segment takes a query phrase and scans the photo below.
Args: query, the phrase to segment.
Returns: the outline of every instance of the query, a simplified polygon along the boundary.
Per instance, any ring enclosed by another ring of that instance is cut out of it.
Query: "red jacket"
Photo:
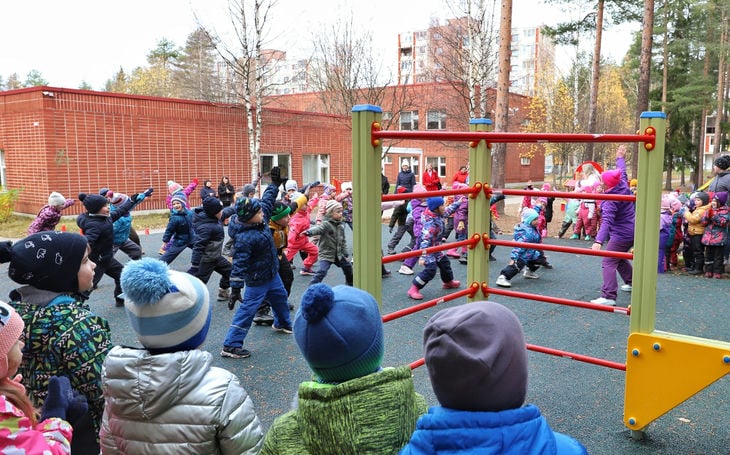
[[[439,189],[440,184],[440,180],[436,171],[433,170],[431,171],[426,170],[422,176],[422,184],[426,189],[428,191],[435,191]]]

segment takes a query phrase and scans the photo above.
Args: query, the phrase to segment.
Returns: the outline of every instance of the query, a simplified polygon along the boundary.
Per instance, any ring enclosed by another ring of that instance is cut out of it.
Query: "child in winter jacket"
[[[121,287],[119,282],[122,266],[114,257],[114,222],[126,214],[139,202],[152,193],[154,189],[150,188],[144,192],[138,193],[129,198],[116,208],[114,212],[110,212],[110,208],[106,197],[96,194],[79,193],[79,199],[84,205],[87,211],[77,217],[76,223],[88,240],[91,250],[89,255],[91,260],[96,264],[94,279],[95,288],[105,273],[114,279],[115,285],[114,293],[116,305],[123,306],[123,300],[120,296],[121,292]],[[84,294],[88,298],[90,290]]]
[[[317,206],[317,199],[313,199],[300,206],[291,217],[289,221],[288,246],[286,250],[286,254],[287,260],[291,263],[297,253],[304,251],[307,255],[303,262],[303,267],[299,274],[311,276],[315,273],[312,268],[318,259],[318,247],[311,242],[309,238],[300,234],[310,228],[311,224],[311,214],[312,208]]]
[[[37,418],[37,411],[26,393],[25,387],[21,384],[22,376],[16,374],[21,363],[24,343],[20,338],[24,331],[24,322],[13,308],[4,302],[0,302],[0,452],[4,453],[7,448],[13,453],[62,455],[71,453],[72,426],[65,419],[68,406],[68,398],[64,406],[56,406],[60,412],[42,413],[40,422]],[[68,379],[64,378],[67,384]]]
[[[343,218],[343,208],[341,204],[334,200],[328,200],[326,206],[325,216],[321,223],[310,228],[300,234],[307,236],[319,236],[318,249],[319,247],[318,259],[318,266],[314,276],[310,282],[310,285],[320,283],[326,276],[330,267],[334,264],[343,271],[347,285],[352,286],[353,282],[353,269],[349,257],[345,234]]]
[[[192,223],[193,211],[187,208],[187,200],[183,194],[177,194],[171,199],[172,209],[169,220],[162,238],[163,244],[168,245],[160,260],[168,264],[172,263],[181,252],[188,248],[192,248],[194,243],[194,231],[192,227]]]
[[[170,270],[164,262],[150,258],[127,263],[122,274],[126,312],[141,347],[115,346],[106,356],[103,381],[106,400],[101,431],[102,452],[106,454],[180,452],[183,446],[185,454],[259,454],[264,434],[252,401],[235,374],[213,365],[211,353],[200,349],[206,338],[211,320],[211,305],[207,287],[198,279],[186,273]]]
[[[275,331],[287,334],[292,333],[287,291],[279,274],[280,264],[277,247],[269,225],[279,187],[283,183],[278,166],[270,171],[272,182],[264,192],[261,199],[242,198],[235,204],[236,220],[239,229],[235,235],[233,258],[233,268],[231,272],[231,295],[229,301],[229,309],[233,309],[236,302],[243,301],[236,310],[224,342],[221,356],[233,358],[245,358],[250,356],[250,352],[242,346],[258,309],[265,300],[269,302],[274,316],[272,327]],[[230,222],[229,234],[234,223]]]
[[[43,207],[29,227],[28,230],[28,235],[43,231],[54,231],[61,218],[61,212],[65,209],[75,204],[76,200],[74,199],[65,199],[63,195],[57,192],[52,192],[48,198],[48,204]]]
[[[730,210],[727,205],[728,193],[723,191],[715,193],[708,209],[703,216],[701,223],[706,227],[701,240],[706,249],[706,258],[709,264],[705,274],[706,278],[712,278],[721,279],[724,271],[724,250],[725,246],[728,241],[728,229],[730,225]]]
[[[214,197],[208,197],[203,202],[203,206],[194,208],[192,220],[193,234],[194,238],[191,259],[191,265],[188,272],[207,284],[214,271],[220,275],[219,286],[217,301],[228,301],[230,297],[228,290],[230,283],[231,263],[223,257],[222,250],[225,237],[225,233],[222,221],[232,215],[235,209],[231,207],[224,207],[220,200]]]
[[[418,263],[425,267],[413,280],[407,293],[410,298],[417,300],[424,299],[420,290],[434,278],[438,269],[442,282],[442,289],[454,289],[460,287],[460,282],[455,280],[448,256],[441,251],[429,253],[423,251]],[[448,208],[444,206],[444,197],[429,197],[427,201],[427,208],[422,215],[422,226],[419,249],[423,250],[427,248],[440,245],[443,239],[444,219],[458,209],[463,202],[459,200],[453,203]]]
[[[425,400],[415,392],[412,373],[407,365],[397,368],[383,368],[384,342],[382,319],[375,299],[368,293],[356,288],[342,285],[331,288],[321,283],[309,287],[304,293],[294,324],[294,336],[298,347],[313,373],[313,379],[299,384],[295,409],[277,418],[267,432],[262,454],[297,455],[307,454],[330,455],[395,454],[406,444],[418,417],[427,410]]]
[[[695,193],[692,197],[695,207],[693,211],[686,210],[683,215],[687,223],[687,231],[689,239],[689,249],[692,255],[693,267],[688,273],[692,275],[700,275],[704,273],[704,262],[705,258],[704,251],[704,246],[702,243],[702,237],[706,227],[701,223],[706,211],[710,208],[710,199],[707,193],[700,191]]]
[[[514,247],[511,252],[510,259],[508,263],[501,271],[496,283],[499,287],[511,287],[511,279],[519,273],[524,267],[523,277],[531,279],[535,279],[539,278],[536,272],[540,264],[540,251],[529,247]],[[513,239],[516,242],[533,243],[541,243],[541,237],[537,229],[538,219],[538,213],[533,209],[524,209],[521,218],[521,223],[514,228]]]
[[[421,243],[422,227],[422,215],[427,207],[427,196],[419,199],[411,199],[407,205],[410,210],[410,216],[413,220],[413,231],[416,238],[414,244],[415,248]],[[405,259],[398,272],[402,274],[409,275],[414,274],[413,268],[418,261],[418,257],[410,257]],[[413,190],[414,193],[425,193],[426,191],[425,187],[420,184],[416,184]]]
[[[98,435],[104,404],[101,381],[103,361],[111,346],[111,332],[107,321],[91,312],[87,304],[78,296],[92,288],[95,265],[91,258],[87,238],[75,233],[44,231],[27,237],[11,245],[7,243],[0,245],[0,262],[9,262],[8,276],[21,286],[9,292],[11,304],[25,322],[22,351],[23,360],[18,369],[34,406],[42,407],[48,398],[50,377],[65,376],[70,380],[70,387],[85,396],[88,403],[88,411],[74,424],[73,453],[99,453]]]
[[[511,310],[495,302],[480,301],[444,309],[435,314],[428,322],[424,330],[425,362],[432,387],[440,406],[434,406],[418,420],[416,428],[409,442],[400,453],[404,455],[447,453],[453,455],[486,453],[508,455],[536,454],[579,455],[587,454],[585,447],[575,439],[552,430],[538,407],[525,403],[528,380],[528,364],[523,331],[519,320]]]

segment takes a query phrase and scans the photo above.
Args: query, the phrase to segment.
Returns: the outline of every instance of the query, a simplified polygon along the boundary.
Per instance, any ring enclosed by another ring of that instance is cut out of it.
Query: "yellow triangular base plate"
[[[632,430],[640,430],[659,417],[730,372],[730,343],[671,333],[656,331],[650,334],[634,333],[628,337],[626,380],[624,408],[624,424]]]

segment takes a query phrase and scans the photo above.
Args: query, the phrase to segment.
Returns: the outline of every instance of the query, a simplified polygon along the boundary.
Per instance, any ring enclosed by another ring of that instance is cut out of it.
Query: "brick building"
[[[164,209],[167,180],[174,180],[184,185],[194,178],[214,180],[216,186],[223,175],[227,175],[235,186],[240,186],[252,180],[245,111],[235,105],[222,105],[196,101],[169,99],[50,87],[34,87],[0,93],[0,177],[3,188],[21,189],[15,211],[34,215],[46,202],[50,191],[59,191],[67,197],[76,197],[79,192],[97,192],[102,186],[130,194],[150,186],[155,188],[156,194],[140,208]],[[287,111],[280,109],[266,109],[264,113],[264,130],[261,149],[261,171],[265,175],[272,166],[279,165],[302,183],[303,163],[321,163],[321,156],[327,156],[327,170],[329,177],[347,181],[351,175],[351,134],[347,119],[330,115]],[[80,213],[83,208],[78,204],[63,213],[68,214]],[[197,192],[190,197],[192,206],[201,203]]]
[[[96,192],[104,186],[129,194],[153,186],[156,194],[143,205],[143,209],[163,209],[167,180],[174,180],[184,185],[194,178],[214,180],[215,186],[225,174],[238,187],[252,180],[245,111],[236,105],[130,95],[50,87],[33,87],[0,93],[0,182],[5,188],[21,190],[15,208],[20,213],[35,214],[47,201],[48,194],[54,190],[74,199],[79,192]],[[277,165],[301,184],[313,181],[351,180],[351,126],[349,117],[323,114],[315,93],[270,97],[265,108],[260,167],[265,182],[269,169]],[[384,105],[384,125],[392,129],[447,130],[468,130],[468,119],[454,99],[454,91],[446,84],[428,83],[407,85],[399,107]],[[394,141],[384,144],[388,152],[383,158],[383,171],[394,182],[403,159],[408,160],[419,177],[426,162],[431,162],[448,185],[453,175],[468,159],[468,149],[465,143],[417,141]],[[544,157],[542,152],[530,155],[529,146],[508,144],[505,182],[542,181]],[[510,98],[510,131],[517,131],[526,118],[529,98],[513,94]],[[82,207],[77,205],[63,213],[81,213]],[[191,205],[200,204],[198,192],[191,196]]]
[[[457,84],[445,82],[412,84],[389,87],[382,93],[383,127],[390,130],[457,131],[469,131],[469,115],[465,106],[466,88]],[[439,173],[442,183],[449,184],[461,165],[468,164],[468,144],[457,142],[443,142],[406,140],[394,141],[385,140],[383,144],[385,154],[383,158],[383,173],[394,183],[403,160],[407,160],[419,179],[426,163],[431,163]],[[507,144],[505,183],[525,182],[529,180],[540,181],[544,180],[544,149],[541,145]],[[268,97],[266,105],[270,108],[278,108],[296,111],[323,112],[324,108],[320,93],[311,92]],[[528,114],[531,97],[510,93],[508,131],[517,132],[530,120]],[[492,118],[496,93],[495,89],[488,89],[487,118]]]

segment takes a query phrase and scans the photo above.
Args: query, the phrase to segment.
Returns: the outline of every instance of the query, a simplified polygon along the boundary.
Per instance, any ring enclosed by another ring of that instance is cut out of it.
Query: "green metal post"
[[[371,140],[371,128],[374,122],[380,123],[382,118],[382,108],[371,105],[355,105],[352,110],[352,134],[353,160],[352,165],[353,187],[353,243],[354,267],[354,286],[373,294],[382,309],[382,280],[381,271],[382,259],[381,186],[381,162],[382,144],[374,146]]]
[[[639,144],[638,179],[635,228],[633,282],[630,322],[630,332],[652,333],[655,329],[657,270],[660,204],[663,183],[662,174],[664,162],[666,123],[666,114],[659,112],[643,112],[640,117],[640,132],[645,135],[652,127],[656,135],[656,144],[650,151],[643,144]]]
[[[470,147],[469,154],[469,185],[473,186],[476,182],[486,186],[491,180],[491,166],[492,160],[491,149],[484,140],[480,140],[475,147]],[[491,216],[489,198],[485,197],[484,193],[479,193],[475,199],[469,199],[468,218],[468,233],[470,237],[476,234],[488,237],[490,228]],[[476,282],[480,287],[488,282],[489,276],[489,250],[480,242],[475,248],[468,251],[467,277],[466,287]],[[471,119],[469,128],[470,132],[481,132],[491,130],[492,121],[488,119]],[[476,300],[484,300],[482,293],[477,291],[473,298],[467,298],[469,302]]]

